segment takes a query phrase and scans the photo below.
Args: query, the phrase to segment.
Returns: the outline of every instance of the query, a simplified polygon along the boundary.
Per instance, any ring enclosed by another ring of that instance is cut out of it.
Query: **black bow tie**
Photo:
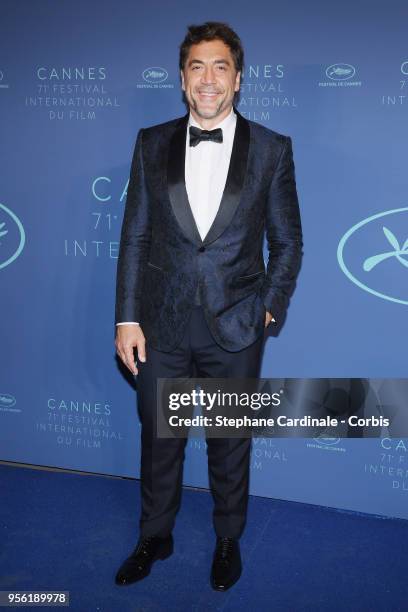
[[[189,142],[190,146],[196,146],[199,142],[204,141],[211,141],[219,143],[223,143],[223,138],[222,129],[218,128],[213,130],[202,130],[194,126],[190,126],[189,130],[190,138]]]

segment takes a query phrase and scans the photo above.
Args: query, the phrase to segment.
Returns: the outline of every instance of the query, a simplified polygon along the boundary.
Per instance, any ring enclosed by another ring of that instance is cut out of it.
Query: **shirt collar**
[[[236,119],[236,114],[232,106],[230,113],[220,122],[211,128],[212,129],[221,128],[225,130],[232,128],[234,126]],[[192,125],[203,129],[203,128],[195,119],[190,110],[188,125]]]

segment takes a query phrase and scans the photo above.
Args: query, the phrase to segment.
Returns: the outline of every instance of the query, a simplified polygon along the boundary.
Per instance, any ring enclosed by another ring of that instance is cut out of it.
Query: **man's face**
[[[192,112],[202,119],[210,120],[216,118],[221,119],[228,114],[232,104],[235,92],[239,90],[241,73],[236,71],[232,55],[228,46],[221,39],[211,41],[204,41],[191,47],[184,68],[181,72],[182,86]]]

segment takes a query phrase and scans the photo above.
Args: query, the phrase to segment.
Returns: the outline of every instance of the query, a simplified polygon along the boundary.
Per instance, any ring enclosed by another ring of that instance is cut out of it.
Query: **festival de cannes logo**
[[[345,274],[352,282],[365,291],[380,298],[408,306],[408,207],[381,212],[364,219],[349,229],[340,240],[337,251],[337,256],[340,267]]]
[[[151,67],[145,69],[142,74],[143,79],[149,83],[159,83],[167,80],[168,76],[168,72],[164,68],[158,67]]]
[[[12,263],[21,253],[24,247],[25,241],[25,234],[23,226],[20,220],[12,211],[2,204],[0,202],[0,269],[5,267]]]
[[[324,433],[320,435],[306,442],[306,447],[310,449],[315,449],[318,451],[328,451],[340,453],[346,453],[346,447],[339,444],[341,439],[338,437],[334,437]]]
[[[313,438],[316,442],[329,446],[335,445],[339,443],[340,439],[341,438],[336,437],[332,437],[326,436],[324,434],[321,436]]]
[[[357,71],[354,65],[339,62],[328,66],[325,70],[326,79],[319,82],[317,86],[322,87],[341,88],[348,87],[359,87],[362,85],[361,81],[355,79]]]
[[[338,63],[330,66],[326,69],[326,75],[329,79],[338,81],[342,81],[347,80],[351,78],[355,75],[356,69],[351,65],[342,63]]]
[[[168,89],[174,89],[174,83],[169,80],[169,73],[165,68],[157,66],[153,66],[144,69],[141,74],[143,80],[135,84],[138,89],[155,89],[159,90]]]
[[[0,409],[5,408],[9,408],[13,407],[16,403],[16,401],[15,397],[9,394],[0,393]]]

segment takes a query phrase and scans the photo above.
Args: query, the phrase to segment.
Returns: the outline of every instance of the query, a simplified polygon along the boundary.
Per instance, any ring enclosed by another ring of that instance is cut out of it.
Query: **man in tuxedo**
[[[116,305],[116,351],[123,362],[137,378],[138,403],[142,426],[140,539],[131,555],[122,564],[116,575],[116,584],[128,584],[146,577],[156,559],[166,559],[173,551],[172,530],[181,499],[182,473],[186,438],[158,438],[156,428],[156,378],[191,377],[194,365],[196,376],[224,378],[258,378],[265,327],[282,323],[300,266],[302,235],[290,138],[245,119],[232,104],[239,90],[244,53],[239,37],[227,24],[212,22],[197,26],[190,26],[180,49],[180,79],[189,110],[185,116],[139,130],[133,155],[118,259]],[[214,501],[213,522],[216,540],[210,578],[213,589],[226,590],[237,581],[242,571],[239,542],[246,520],[249,478],[250,438],[207,438],[207,449],[210,485]],[[263,242],[266,231],[269,254],[266,271],[263,256]]]

